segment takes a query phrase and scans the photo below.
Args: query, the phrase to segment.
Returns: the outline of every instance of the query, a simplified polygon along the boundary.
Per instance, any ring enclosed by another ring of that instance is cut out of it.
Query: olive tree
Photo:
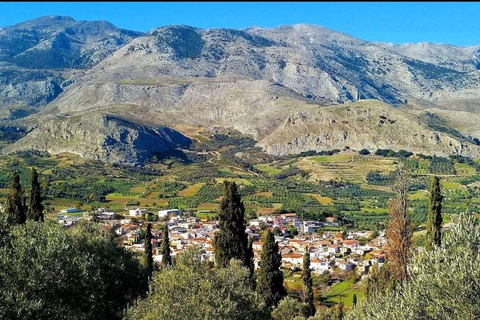
[[[408,268],[410,281],[398,286],[395,290],[375,294],[371,298],[360,301],[355,308],[348,313],[346,319],[384,319],[411,320],[420,319],[424,320],[463,319],[467,320],[480,319],[480,309],[478,303],[480,299],[480,240],[480,224],[477,218],[467,215],[460,215],[457,223],[449,230],[445,232],[442,241],[442,247],[435,247],[430,250],[415,254]]]

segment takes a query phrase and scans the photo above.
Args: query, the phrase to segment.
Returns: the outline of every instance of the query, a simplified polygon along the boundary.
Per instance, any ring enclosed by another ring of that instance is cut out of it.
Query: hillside
[[[0,48],[10,41],[21,43],[18,30],[29,30],[33,26],[43,32],[44,40],[31,44],[15,53],[2,51],[1,59],[18,83],[5,82],[3,92],[5,108],[13,108],[16,95],[21,97],[22,104],[36,106],[35,112],[7,113],[4,119],[34,131],[2,152],[31,148],[55,153],[66,151],[64,140],[47,138],[53,131],[55,137],[64,137],[65,126],[52,124],[65,121],[79,129],[78,136],[88,136],[100,129],[74,125],[75,121],[92,112],[128,119],[148,128],[167,127],[179,129],[194,127],[210,132],[223,128],[232,128],[255,139],[263,150],[276,156],[312,150],[379,148],[406,149],[427,154],[461,154],[478,158],[478,131],[456,118],[456,111],[463,111],[462,119],[476,118],[480,103],[480,76],[477,47],[462,48],[446,45],[396,45],[367,42],[326,28],[304,24],[269,29],[251,28],[243,30],[223,29],[202,29],[186,26],[168,26],[154,29],[144,34],[119,29],[106,22],[79,22],[67,17],[46,17],[3,29],[0,34],[10,34],[0,39]],[[34,81],[21,57],[32,52],[58,55],[56,62],[33,59],[42,73]],[[164,147],[160,145],[142,145],[145,155],[151,155]],[[55,46],[58,37],[68,37],[67,44],[60,49]],[[146,159],[134,157],[123,162],[141,163]],[[93,144],[98,150],[105,150],[102,142],[94,140]],[[99,160],[112,161],[101,151]],[[114,143],[111,148],[123,149],[123,145]],[[80,152],[83,156],[92,157],[92,152]]]

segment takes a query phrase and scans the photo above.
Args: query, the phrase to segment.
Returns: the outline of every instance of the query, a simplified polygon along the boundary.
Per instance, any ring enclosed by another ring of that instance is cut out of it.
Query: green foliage
[[[20,177],[18,173],[15,173],[12,178],[12,186],[7,198],[5,212],[8,218],[8,221],[13,224],[22,224],[26,222],[27,216],[26,217],[27,208],[25,203],[25,199],[23,195],[23,191],[22,187],[20,183]]]
[[[128,202],[127,200],[126,206],[136,206],[140,205],[140,202],[137,200],[129,200]]]
[[[259,296],[267,308],[272,308],[278,305],[281,299],[287,295],[286,289],[283,285],[283,274],[281,270],[281,254],[279,253],[278,246],[274,239],[273,233],[268,228],[265,238],[262,249],[259,266],[258,279],[256,290]]]
[[[442,203],[443,197],[440,184],[440,179],[435,176],[432,179],[429,192],[429,208],[427,222],[426,249],[431,250],[435,246],[441,246],[442,218]]]
[[[370,151],[369,150],[364,148],[365,149],[360,150],[359,153],[361,155],[369,155],[370,153]]]
[[[338,305],[337,304],[336,312],[336,316],[337,320],[343,320],[345,316],[344,311],[344,304],[342,300],[341,299]]]
[[[395,291],[380,291],[368,299],[359,301],[356,308],[349,312],[346,318],[350,320],[376,319],[427,320],[441,320],[480,319],[480,309],[478,305],[480,290],[480,270],[478,266],[480,262],[480,224],[478,219],[473,216],[461,214],[457,222],[443,235],[441,247],[436,247],[415,256],[409,266],[410,281],[397,287]]]
[[[375,185],[392,185],[395,183],[396,175],[397,175],[396,171],[391,172],[387,175],[382,174],[380,171],[369,171],[366,177],[368,184]]]
[[[165,266],[173,266],[172,262],[170,245],[169,236],[168,224],[165,224],[163,232],[163,239],[161,248],[162,258],[162,265]]]
[[[247,252],[248,238],[246,233],[245,208],[237,189],[235,182],[231,182],[224,180],[224,193],[219,214],[218,228],[221,229],[215,235],[214,241],[215,253],[215,262],[218,268],[228,267],[231,259],[237,259],[243,262],[245,267],[249,265],[248,261]]]
[[[0,249],[0,315],[1,319],[76,319],[80,320],[111,319],[120,319],[125,306],[145,292],[144,272],[134,254],[119,247],[114,238],[93,225],[81,224],[71,229],[63,229],[56,221],[46,221],[42,223],[28,221],[23,225],[15,226],[9,230],[0,232],[8,235]]]
[[[150,279],[153,273],[154,266],[153,255],[153,250],[151,241],[152,239],[151,227],[151,223],[147,223],[146,235],[144,241],[145,255],[146,261],[146,265],[147,275]]]
[[[264,319],[264,314],[257,301],[256,295],[249,285],[249,270],[241,266],[241,262],[234,261],[227,267],[219,269],[208,269],[200,259],[198,253],[194,251],[186,251],[179,259],[174,267],[164,269],[154,274],[150,292],[147,298],[137,301],[133,307],[127,310],[125,320],[165,319],[172,320],[198,319],[219,320],[259,320]]]
[[[311,151],[305,151],[298,154],[291,154],[286,157],[289,159],[299,157],[319,156],[332,155],[339,153],[342,150],[336,149],[332,150],[320,151],[309,150]]]
[[[308,305],[304,303],[301,303],[295,299],[288,296],[281,300],[277,307],[272,311],[272,316],[274,320],[291,320],[297,317],[309,317],[308,310]]]
[[[166,182],[162,181],[157,184],[157,187],[152,190],[160,192],[159,193],[159,198],[169,198],[176,197],[178,192],[184,189],[186,186],[185,184],[178,182]]]
[[[314,297],[313,286],[313,281],[311,273],[310,264],[310,255],[308,247],[307,247],[304,254],[303,261],[303,265],[302,278],[303,282],[302,293],[302,301],[307,305],[305,315],[308,316],[313,316],[315,313]]]
[[[397,155],[396,152],[390,149],[377,149],[375,153],[375,155],[386,157],[395,157]]]
[[[38,180],[38,174],[36,170],[32,168],[32,176],[31,189],[28,209],[27,214],[27,218],[31,220],[38,221],[42,221],[44,220],[42,200],[41,192],[41,188],[40,184]]]
[[[454,175],[457,173],[456,172],[453,161],[449,159],[441,157],[439,157],[434,156],[431,160],[430,168],[430,172],[434,174],[441,174]]]

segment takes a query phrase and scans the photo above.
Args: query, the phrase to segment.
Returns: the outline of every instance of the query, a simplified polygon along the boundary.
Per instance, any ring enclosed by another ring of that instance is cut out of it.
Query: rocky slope
[[[137,32],[120,29],[105,21],[75,21],[72,17],[54,16],[48,16],[7,27],[0,28],[0,107],[6,107],[12,104],[27,106],[45,105],[56,97],[68,83],[69,69],[88,69],[99,62],[122,46],[142,34]]]
[[[49,121],[38,128],[15,144],[7,147],[2,151],[9,153],[27,150],[39,150],[55,154],[66,152],[76,154],[82,157],[114,163],[125,164],[141,164],[155,153],[166,153],[178,147],[187,148],[190,144],[190,140],[174,130],[164,127],[150,128],[126,120],[119,117],[97,113],[88,113],[88,114],[65,118],[61,118]]]
[[[47,30],[59,30],[56,24],[77,26],[74,33],[79,41],[97,48],[109,33],[111,39],[118,39],[118,50],[105,45],[105,50],[96,49],[96,54],[86,54],[88,45],[76,46],[77,68],[86,68],[80,72],[62,73],[63,84],[48,89],[55,93],[37,95],[38,105],[49,103],[42,111],[18,121],[38,128],[5,151],[33,148],[58,152],[65,149],[63,140],[44,138],[55,132],[54,136],[62,136],[68,126],[77,128],[76,137],[85,137],[92,132],[101,132],[102,121],[91,129],[87,126],[74,124],[88,114],[113,115],[152,128],[163,126],[180,128],[184,125],[210,128],[229,127],[253,136],[266,151],[273,154],[286,154],[310,150],[341,149],[347,146],[354,149],[379,148],[406,149],[422,153],[479,155],[475,139],[479,133],[470,126],[461,126],[462,121],[454,121],[453,109],[475,115],[480,109],[480,73],[477,47],[462,48],[445,45],[398,45],[371,43],[325,28],[308,25],[285,26],[271,29],[253,28],[243,30],[221,29],[201,29],[185,26],[169,26],[155,29],[144,35],[130,33],[99,23],[92,27],[85,26],[86,22],[76,22],[66,18],[40,19]],[[94,140],[95,149],[81,152],[87,158],[99,153],[100,159],[118,159],[127,153],[100,152],[105,149],[102,139]],[[15,100],[15,92],[2,90],[0,81],[0,95],[7,104]],[[24,87],[22,96],[33,97],[30,87]],[[65,55],[65,61],[74,61],[60,50],[52,49],[56,54]],[[90,35],[95,30],[105,30],[101,35]],[[136,159],[129,158],[128,162],[143,161],[139,155]],[[48,75],[53,79],[58,75],[52,72]],[[13,60],[4,59],[11,66]]]

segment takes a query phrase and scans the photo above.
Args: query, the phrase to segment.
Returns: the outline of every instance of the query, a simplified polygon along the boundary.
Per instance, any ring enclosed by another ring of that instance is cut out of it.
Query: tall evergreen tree
[[[172,266],[172,261],[171,254],[169,237],[168,224],[165,224],[163,236],[163,240],[161,249],[162,255],[162,265],[167,266]]]
[[[338,305],[337,308],[336,316],[337,320],[343,320],[345,316],[344,308],[344,304],[343,300],[340,300]]]
[[[218,225],[220,230],[216,234],[214,239],[215,249],[215,260],[217,268],[223,268],[229,266],[231,258],[241,260],[245,267],[249,267],[249,258],[247,253],[248,239],[246,232],[245,209],[236,185],[234,182],[224,181],[224,191],[220,209]]]
[[[303,261],[303,268],[302,277],[303,281],[302,298],[302,302],[307,304],[306,316],[314,316],[316,311],[314,303],[313,281],[311,273],[310,264],[310,259],[309,248],[307,247],[304,254]]]
[[[146,265],[147,270],[148,278],[151,279],[153,272],[153,265],[154,261],[153,260],[153,250],[151,241],[152,239],[151,227],[151,223],[148,223],[147,226],[145,241],[144,245],[145,249]]]
[[[353,308],[355,308],[357,304],[357,297],[355,293],[352,298],[352,304]]]
[[[29,220],[40,221],[44,221],[44,216],[43,211],[44,207],[42,204],[41,192],[41,188],[40,184],[38,180],[38,174],[34,167],[32,173],[31,189],[30,196],[29,205],[27,213],[27,217]]]
[[[253,245],[254,239],[255,238],[251,237],[248,239],[247,252],[247,266],[250,271],[250,274],[253,275],[254,273],[254,258]]]
[[[259,265],[260,269],[258,275],[258,281],[256,289],[257,292],[267,307],[270,308],[276,307],[281,299],[287,295],[286,289],[283,285],[284,278],[281,269],[281,256],[278,245],[275,241],[273,233],[269,230],[267,230],[266,238],[262,248],[261,256],[261,260]]]
[[[426,247],[427,250],[431,250],[435,246],[441,246],[441,231],[443,219],[442,218],[442,203],[443,197],[440,184],[440,179],[436,176],[434,176],[431,181],[429,192],[429,208],[427,222]]]
[[[25,200],[20,182],[20,178],[19,173],[15,172],[12,178],[12,186],[7,198],[6,203],[6,207],[5,212],[8,218],[7,218],[10,223],[17,224],[24,224],[26,220],[26,209]]]

